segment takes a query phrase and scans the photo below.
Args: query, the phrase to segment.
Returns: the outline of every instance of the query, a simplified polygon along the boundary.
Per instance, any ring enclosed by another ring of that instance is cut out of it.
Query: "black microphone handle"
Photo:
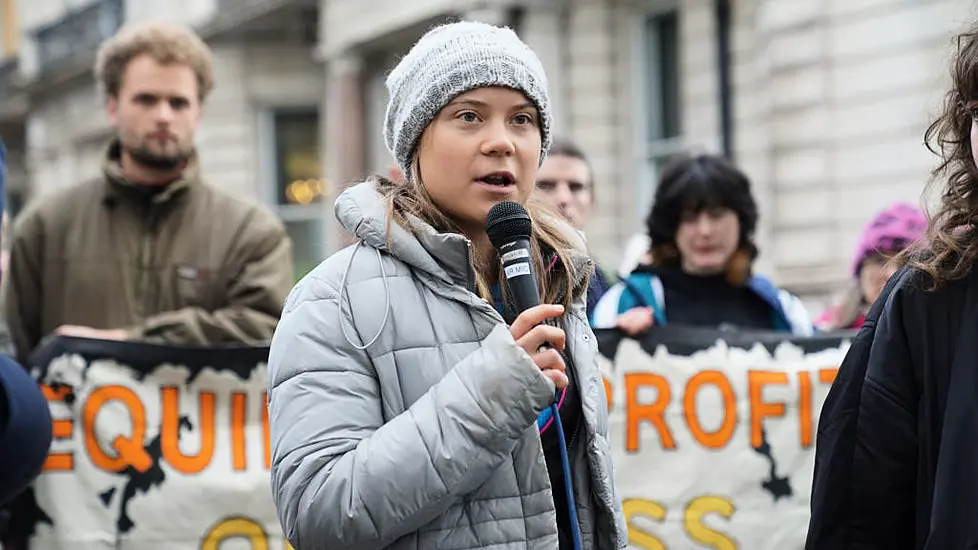
[[[515,308],[517,316],[524,311],[541,303],[534,270],[529,240],[525,238],[518,238],[502,245],[498,250],[511,301]],[[554,345],[545,341],[540,348],[554,349]],[[561,390],[555,390],[554,403],[558,402],[561,394]]]

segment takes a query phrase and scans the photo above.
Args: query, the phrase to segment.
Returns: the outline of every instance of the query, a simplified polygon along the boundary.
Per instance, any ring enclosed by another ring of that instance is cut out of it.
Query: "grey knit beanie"
[[[439,26],[426,33],[392,71],[386,81],[390,97],[386,112],[384,134],[386,145],[406,177],[410,179],[412,155],[424,130],[442,108],[459,95],[475,88],[500,86],[522,91],[538,108],[542,142],[541,163],[551,143],[551,117],[547,79],[541,62],[534,52],[510,29],[477,22],[458,22]]]

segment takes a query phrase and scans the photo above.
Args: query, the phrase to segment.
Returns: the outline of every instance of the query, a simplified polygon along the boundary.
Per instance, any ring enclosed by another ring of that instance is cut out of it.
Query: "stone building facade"
[[[320,42],[321,58],[334,70],[328,79],[338,100],[324,124],[334,129],[326,143],[329,180],[346,182],[360,173],[384,170],[389,161],[380,136],[384,99],[383,74],[426,28],[445,17],[470,17],[511,24],[540,55],[550,76],[557,132],[578,141],[593,160],[597,183],[597,212],[588,229],[589,244],[605,267],[614,271],[627,238],[642,230],[660,166],[673,152],[688,149],[730,154],[751,177],[761,209],[759,270],[804,297],[816,308],[847,279],[851,252],[863,223],[883,206],[899,199],[919,203],[935,159],[922,145],[922,136],[947,84],[947,61],[953,36],[977,16],[970,2],[962,0],[667,0],[427,0],[409,3],[393,0],[323,3]],[[353,134],[357,147],[339,138]]]

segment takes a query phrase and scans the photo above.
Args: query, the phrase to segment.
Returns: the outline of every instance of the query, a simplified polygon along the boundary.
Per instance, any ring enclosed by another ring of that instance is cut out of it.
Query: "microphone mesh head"
[[[525,208],[519,202],[505,201],[496,204],[489,211],[486,218],[486,232],[494,247],[498,249],[505,244],[519,238],[529,239],[531,235],[532,221]]]

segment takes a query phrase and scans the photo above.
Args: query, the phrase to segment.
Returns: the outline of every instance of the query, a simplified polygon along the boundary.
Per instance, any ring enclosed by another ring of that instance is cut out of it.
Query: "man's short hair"
[[[564,156],[580,160],[587,166],[589,181],[584,183],[593,188],[594,181],[594,173],[590,162],[580,147],[572,141],[566,138],[556,137],[548,151],[548,156]]]
[[[595,205],[596,201],[595,176],[593,166],[581,148],[574,142],[566,138],[556,137],[548,151],[548,157],[563,156],[580,160],[586,166],[589,180],[584,183],[591,193],[591,203]]]
[[[192,69],[196,76],[199,100],[203,101],[214,87],[213,62],[212,52],[202,39],[188,27],[176,24],[155,22],[125,26],[114,36],[103,43],[98,50],[94,69],[96,78],[102,92],[108,97],[117,97],[125,70],[131,60],[143,54],[149,54],[157,63],[184,65]]]

